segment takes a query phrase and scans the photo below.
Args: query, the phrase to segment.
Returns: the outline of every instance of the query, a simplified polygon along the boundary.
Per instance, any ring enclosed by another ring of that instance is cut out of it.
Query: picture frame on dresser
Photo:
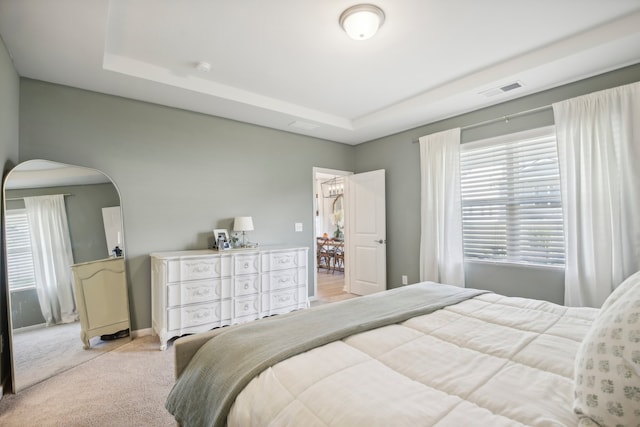
[[[213,247],[220,250],[230,249],[231,248],[228,230],[226,229],[214,229],[213,232],[214,238]]]

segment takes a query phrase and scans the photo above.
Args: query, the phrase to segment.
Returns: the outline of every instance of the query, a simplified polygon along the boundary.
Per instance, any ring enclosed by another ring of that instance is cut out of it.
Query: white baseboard
[[[37,324],[19,328],[12,330],[13,334],[18,334],[22,332],[27,332],[39,329],[42,329],[47,327],[46,323],[40,323],[42,324]]]

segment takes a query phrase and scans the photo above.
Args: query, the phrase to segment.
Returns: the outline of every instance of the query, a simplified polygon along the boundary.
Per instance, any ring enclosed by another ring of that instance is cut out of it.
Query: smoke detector
[[[203,72],[209,72],[211,69],[211,64],[207,62],[203,61],[200,61],[196,63],[195,67],[198,71]]]

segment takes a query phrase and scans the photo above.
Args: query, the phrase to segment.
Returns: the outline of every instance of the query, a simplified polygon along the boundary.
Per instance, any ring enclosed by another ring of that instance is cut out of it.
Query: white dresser
[[[308,247],[264,247],[257,249],[219,251],[201,250],[151,253],[152,294],[152,333],[160,337],[161,350],[165,350],[168,340],[174,337],[209,330],[217,327],[254,320],[263,317],[308,307],[307,265]]]

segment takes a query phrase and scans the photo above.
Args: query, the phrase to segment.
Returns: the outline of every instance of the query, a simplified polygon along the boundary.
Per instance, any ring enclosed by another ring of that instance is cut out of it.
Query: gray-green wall
[[[232,228],[233,216],[253,215],[255,229],[249,238],[262,244],[286,244],[313,247],[313,223],[312,170],[314,166],[352,171],[354,164],[354,147],[200,114],[22,78],[20,89],[20,160],[43,159],[95,168],[111,177],[120,191],[133,330],[147,328],[151,326],[150,252],[208,248],[214,228]],[[303,222],[304,231],[299,234],[294,231],[294,222]],[[309,268],[309,281],[313,276],[313,268]],[[308,264],[314,263],[310,252]]]
[[[539,107],[563,100],[600,90],[630,83],[640,80],[640,63],[622,69],[536,94],[420,127],[355,146],[355,173],[384,168],[387,172],[386,204],[387,214],[387,269],[389,287],[398,287],[402,275],[408,275],[409,283],[417,282],[419,278],[420,182],[419,137],[455,127],[463,127]],[[477,263],[466,263],[466,287],[482,288],[509,295],[544,299],[562,304],[564,299],[564,271],[517,266],[500,266]],[[500,121],[489,125],[470,128],[462,131],[462,143],[546,125],[553,124],[553,115],[550,109],[533,114],[512,118],[508,122]]]
[[[110,257],[107,246],[102,213],[102,207],[120,206],[119,196],[114,184],[79,185],[26,189],[6,190],[6,210],[25,208],[23,197],[56,194],[69,194],[65,198],[65,203],[74,263],[80,263]],[[44,323],[37,298],[37,294],[34,289],[11,291],[11,307],[12,325],[15,329]],[[10,175],[7,179],[12,180]]]
[[[0,37],[0,161],[2,165],[3,175],[15,165],[18,161],[19,129],[19,78],[3,42]],[[4,385],[8,376],[10,359],[9,354],[9,344],[7,327],[8,323],[7,305],[6,300],[7,290],[5,277],[4,236],[0,241],[0,293],[0,347],[4,350],[0,354],[0,388]],[[0,222],[0,230],[3,223],[4,218]]]
[[[381,168],[387,169],[388,280],[390,288],[399,285],[401,274],[408,274],[411,283],[418,280],[419,262],[419,147],[415,142],[420,136],[457,126],[464,126],[640,79],[640,66],[632,66],[612,73],[414,129],[354,147],[189,112],[26,79],[21,79],[20,104],[20,161],[39,158],[97,168],[111,176],[121,191],[131,296],[133,329],[150,327],[150,279],[148,254],[155,251],[203,248],[208,246],[212,228],[230,228],[235,215],[253,215],[256,228],[250,238],[263,244],[282,243],[312,247],[312,191],[311,168],[315,166],[360,172]],[[468,285],[500,291],[505,294],[528,296],[562,302],[563,288],[562,272],[488,268],[483,265],[469,265],[467,271]],[[462,132],[465,141],[547,122],[553,116],[547,111],[531,117],[523,117],[487,127]],[[294,222],[304,223],[304,233],[294,233]]]

